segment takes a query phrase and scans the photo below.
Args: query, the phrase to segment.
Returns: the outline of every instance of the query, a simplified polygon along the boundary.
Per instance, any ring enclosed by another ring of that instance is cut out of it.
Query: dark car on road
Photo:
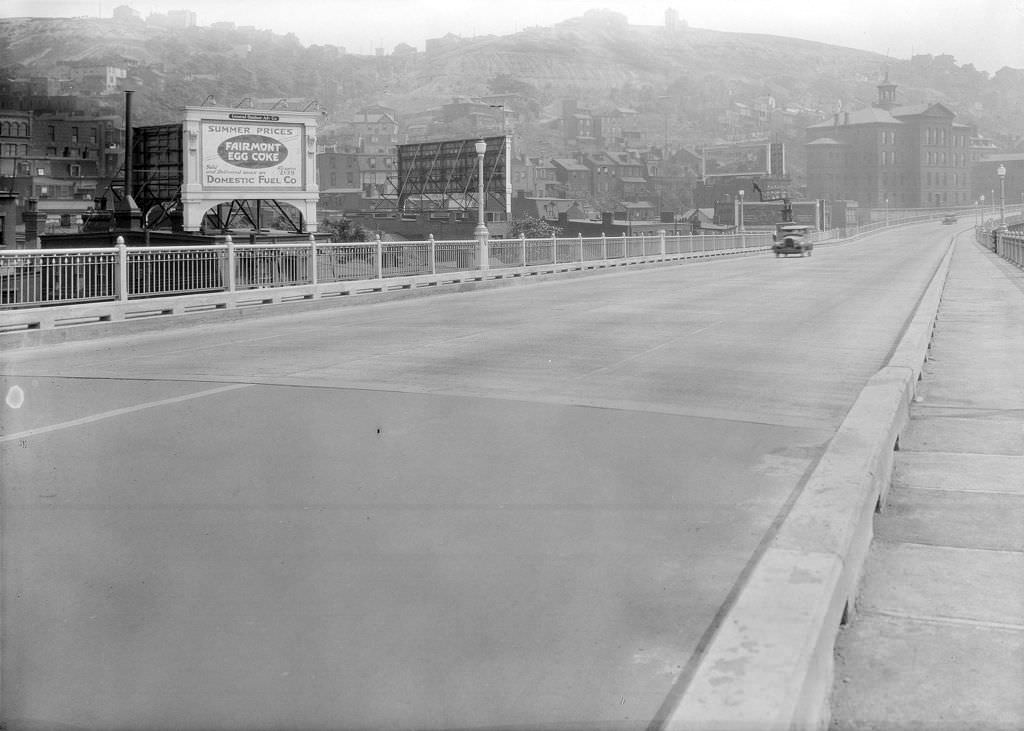
[[[797,254],[810,256],[813,250],[813,244],[809,236],[809,226],[798,224],[787,223],[779,224],[773,238],[775,242],[772,247],[776,257]]]
[[[948,225],[957,223],[957,217],[954,215],[946,215],[942,220],[942,224]]]

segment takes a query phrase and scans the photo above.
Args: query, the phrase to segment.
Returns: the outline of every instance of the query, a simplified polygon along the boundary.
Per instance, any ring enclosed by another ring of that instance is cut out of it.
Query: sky
[[[3,0],[0,4],[0,17],[111,17],[114,8],[126,4],[143,15],[186,9],[195,11],[199,26],[227,20],[283,34],[292,33],[304,44],[329,44],[345,47],[349,53],[369,54],[379,47],[389,52],[401,42],[423,51],[425,40],[451,33],[465,37],[490,34],[507,35],[535,25],[550,26],[596,8],[622,13],[632,25],[663,25],[666,9],[674,8],[691,27],[730,32],[757,33],[795,37],[881,53],[902,60],[917,54],[951,54],[959,62],[993,73],[1004,66],[1024,67],[1024,0],[658,0],[516,0],[507,4],[490,0],[266,0]]]

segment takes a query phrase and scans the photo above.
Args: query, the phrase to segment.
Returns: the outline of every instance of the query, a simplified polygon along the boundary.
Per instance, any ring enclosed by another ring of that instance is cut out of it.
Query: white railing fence
[[[0,250],[0,308],[6,309],[107,301],[125,302],[136,299],[388,279],[459,272],[597,262],[669,256],[703,256],[765,249],[771,242],[768,233],[705,236],[640,235],[636,236],[527,239],[494,239],[484,244],[477,240],[392,242],[348,243],[321,243],[311,236],[309,243],[237,244],[226,236],[224,242],[205,246],[164,246],[128,247],[121,242],[113,248]]]
[[[992,249],[995,253],[1019,267],[1024,268],[1024,231],[1020,230],[1024,223],[1024,215],[1013,209],[999,219],[992,219],[975,226],[975,236],[977,241],[988,248]]]
[[[702,235],[670,235],[662,231],[656,234],[439,241],[431,237],[424,241],[347,243],[319,242],[311,235],[308,242],[235,244],[229,235],[211,245],[127,247],[122,240],[112,248],[0,250],[0,333],[56,327],[64,325],[302,300],[448,284],[646,263],[748,255],[771,251],[772,234],[758,231]],[[872,224],[812,232],[815,244],[847,243],[880,230],[940,219],[948,212],[931,210],[894,213]],[[1004,231],[997,242],[988,228],[977,227],[979,237],[1009,260],[1023,266],[1022,235]],[[1008,209],[1007,224],[1021,219],[1019,210]]]

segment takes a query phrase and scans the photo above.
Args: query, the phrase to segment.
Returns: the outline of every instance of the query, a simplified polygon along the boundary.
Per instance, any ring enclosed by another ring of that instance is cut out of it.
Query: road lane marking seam
[[[178,403],[216,394],[249,387],[253,384],[244,383],[227,385],[190,394],[144,403],[100,413],[68,421],[0,436],[0,443],[12,441],[84,425],[102,420],[162,406]]]

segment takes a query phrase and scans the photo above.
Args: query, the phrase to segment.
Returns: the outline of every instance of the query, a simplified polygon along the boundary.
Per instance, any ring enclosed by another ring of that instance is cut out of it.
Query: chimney
[[[41,248],[41,242],[39,236],[39,232],[45,225],[47,216],[44,212],[38,211],[38,200],[35,198],[28,198],[26,210],[22,213],[25,226],[25,248],[36,249]]]

